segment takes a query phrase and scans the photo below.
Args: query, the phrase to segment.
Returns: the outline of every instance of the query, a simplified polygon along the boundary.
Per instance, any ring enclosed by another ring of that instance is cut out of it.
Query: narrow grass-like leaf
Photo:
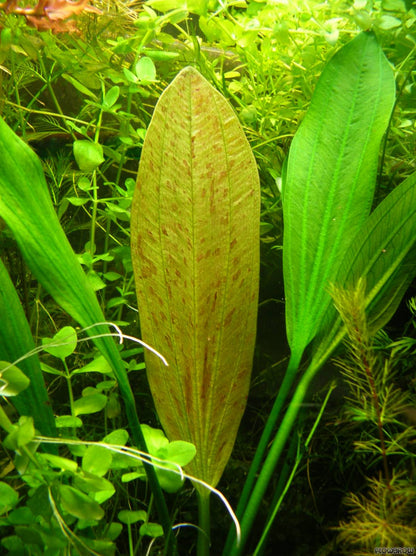
[[[231,452],[248,393],[255,337],[259,272],[259,183],[256,164],[247,141],[235,115],[225,99],[193,68],[185,68],[161,96],[146,135],[132,207],[132,249],[142,337],[163,352],[170,366],[166,368],[150,353],[146,354],[147,373],[160,420],[170,440],[185,440],[194,443],[198,452],[189,467],[194,475],[215,486],[221,475]]]
[[[387,125],[394,101],[395,86],[393,73],[374,35],[366,32],[359,35],[339,51],[326,66],[317,85],[308,113],[295,136],[290,150],[284,194],[284,246],[283,253],[286,305],[287,331],[291,350],[301,356],[305,348],[319,330],[322,315],[330,302],[328,283],[333,280],[354,236],[369,214],[374,192],[380,141]]]
[[[35,348],[31,332],[18,296],[3,263],[0,258],[0,313],[1,317],[0,336],[0,360],[8,361],[12,363],[23,357]],[[53,412],[49,405],[48,396],[43,378],[38,355],[34,354],[29,357],[23,359],[18,363],[18,367],[30,379],[30,386],[11,399],[20,415],[33,416],[35,427],[45,435],[56,436]]]

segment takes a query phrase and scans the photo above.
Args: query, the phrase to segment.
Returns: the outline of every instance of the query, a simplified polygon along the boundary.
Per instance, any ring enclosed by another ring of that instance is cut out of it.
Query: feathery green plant
[[[347,554],[373,554],[375,547],[412,547],[416,541],[415,525],[416,491],[411,461],[416,459],[412,447],[416,437],[414,427],[405,422],[403,418],[407,408],[414,404],[409,391],[402,391],[395,383],[394,356],[387,358],[376,351],[366,316],[365,283],[359,279],[353,290],[332,286],[331,292],[335,305],[345,326],[347,355],[336,360],[349,390],[346,400],[345,417],[347,423],[356,422],[365,425],[359,428],[360,436],[354,442],[356,459],[363,453],[371,458],[367,470],[380,468],[379,476],[368,478],[365,496],[351,493],[346,496],[345,503],[349,509],[350,519],[342,521],[338,528],[339,534],[337,538],[341,552]]]

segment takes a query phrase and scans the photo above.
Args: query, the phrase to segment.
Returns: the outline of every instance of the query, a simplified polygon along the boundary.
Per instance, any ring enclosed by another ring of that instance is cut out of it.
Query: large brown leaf
[[[133,264],[135,275],[142,338],[166,356],[169,363],[167,368],[150,353],[146,353],[147,375],[160,420],[170,440],[180,439],[194,442],[198,454],[188,468],[191,473],[215,486],[229,458],[247,399],[255,340],[259,273],[259,230],[260,190],[256,164],[249,145],[233,111],[224,98],[192,67],[183,69],[160,98],[147,133],[141,158],[137,185],[133,200],[131,229]]]

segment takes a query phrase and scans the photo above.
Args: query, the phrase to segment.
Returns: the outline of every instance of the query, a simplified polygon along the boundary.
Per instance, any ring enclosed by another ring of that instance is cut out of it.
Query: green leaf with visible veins
[[[327,286],[334,279],[356,233],[368,217],[373,199],[380,142],[386,129],[394,102],[395,85],[393,72],[373,34],[365,32],[360,34],[337,53],[326,66],[318,83],[308,111],[292,143],[289,155],[283,201],[284,219],[284,239],[283,252],[287,329],[288,338],[292,353],[299,361],[305,348],[319,331],[324,313],[331,301]]]
[[[365,280],[365,301],[369,330],[372,335],[388,322],[395,312],[406,290],[416,275],[416,174],[415,172],[387,196],[373,212],[359,231],[344,259],[334,280],[334,286],[354,290],[360,278]],[[314,359],[326,358],[335,348],[344,337],[344,330],[334,306],[330,304],[326,311],[321,332],[316,338]]]

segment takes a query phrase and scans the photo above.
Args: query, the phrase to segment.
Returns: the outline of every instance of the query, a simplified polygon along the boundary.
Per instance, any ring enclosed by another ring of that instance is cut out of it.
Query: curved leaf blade
[[[150,353],[146,354],[147,373],[159,417],[170,440],[186,440],[196,445],[197,455],[188,467],[194,475],[214,485],[218,482],[232,449],[248,392],[255,338],[258,289],[260,193],[256,164],[239,122],[224,98],[193,68],[185,68],[161,96],[146,135],[132,207],[132,249],[142,337],[164,353],[170,366],[164,369]]]
[[[335,286],[354,291],[359,280],[364,279],[366,287],[365,292],[366,308],[369,330],[372,335],[388,322],[395,312],[406,290],[416,275],[416,173],[414,173],[388,195],[373,212],[356,236],[342,263],[334,280]],[[322,335],[318,336],[315,348],[315,359],[325,353],[329,355],[342,339],[344,334],[340,319],[333,305],[327,307]]]
[[[330,302],[328,284],[334,278],[354,235],[368,216],[373,198],[380,141],[385,131],[394,102],[395,85],[393,73],[373,33],[362,33],[340,50],[327,64],[317,85],[309,110],[293,140],[289,155],[283,205],[285,230],[283,256],[286,299],[287,334],[292,351],[300,358],[305,348],[319,330],[322,316]]]
[[[15,288],[3,263],[0,258],[0,314],[2,318],[0,329],[0,359],[12,362],[16,361],[33,350],[35,346],[29,326]],[[41,370],[38,354],[34,354],[29,357],[21,360],[18,366],[30,381],[30,385],[11,400],[20,415],[32,416],[36,426],[42,434],[56,436],[56,431],[52,409],[49,405],[48,396]]]

